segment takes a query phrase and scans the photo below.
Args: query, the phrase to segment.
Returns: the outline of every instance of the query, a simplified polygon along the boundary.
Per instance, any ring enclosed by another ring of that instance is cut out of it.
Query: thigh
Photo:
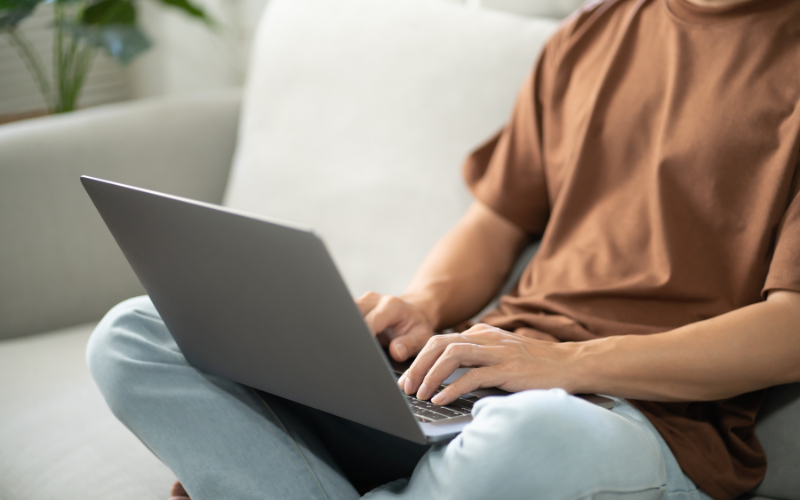
[[[367,497],[375,499],[394,498],[479,499],[502,498],[507,500],[604,498],[661,499],[669,492],[668,460],[657,434],[642,416],[638,420],[631,405],[621,401],[617,409],[609,411],[568,395],[562,390],[528,391],[501,398],[489,398],[476,404],[473,422],[449,444],[435,447],[425,455],[409,481],[400,481],[377,490]],[[690,487],[683,498],[701,498],[689,480]]]
[[[285,409],[280,411],[288,411],[308,429],[313,429],[315,437],[326,449],[338,467],[355,487],[362,494],[388,482],[410,477],[420,460],[430,447],[414,443],[383,432],[324,412],[265,393],[260,393],[273,407]]]

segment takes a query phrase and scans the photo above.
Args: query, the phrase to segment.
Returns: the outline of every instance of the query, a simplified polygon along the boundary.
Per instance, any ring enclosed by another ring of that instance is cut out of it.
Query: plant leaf
[[[77,24],[65,23],[60,26],[69,32],[71,36],[84,40],[87,44],[101,49],[121,64],[126,65],[139,55],[150,48],[152,44],[143,32],[136,26],[132,24]]]
[[[203,20],[208,26],[216,26],[214,20],[209,17],[202,8],[192,3],[188,0],[159,0],[164,4],[172,6],[179,9],[192,16]]]
[[[0,12],[7,10],[12,10],[27,7],[34,7],[43,0],[0,0]]]
[[[85,8],[81,16],[81,23],[88,25],[132,24],[136,23],[136,9],[132,2],[124,0],[101,0],[101,1],[90,5]]]
[[[0,0],[0,30],[7,30],[14,29],[23,20],[33,13],[36,7],[43,0]]]

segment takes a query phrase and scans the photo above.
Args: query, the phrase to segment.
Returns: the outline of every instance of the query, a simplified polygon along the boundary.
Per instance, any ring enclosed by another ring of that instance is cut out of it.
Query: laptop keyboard
[[[420,400],[413,396],[407,394],[407,398],[413,412],[417,419],[422,422],[429,422],[438,421],[470,414],[474,403],[479,399],[471,395],[466,395],[458,399],[449,405],[443,406],[436,405],[428,401]]]

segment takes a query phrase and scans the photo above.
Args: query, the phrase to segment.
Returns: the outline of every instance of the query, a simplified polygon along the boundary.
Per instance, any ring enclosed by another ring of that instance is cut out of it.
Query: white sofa
[[[556,23],[466,8],[433,0],[274,0],[260,27],[244,97],[235,91],[117,105],[0,126],[0,340],[0,396],[0,500],[56,499],[163,499],[174,476],[109,413],[88,375],[82,353],[94,323],[114,304],[143,291],[79,184],[78,176],[87,174],[301,222],[321,231],[354,294],[370,289],[399,293],[431,243],[456,219],[470,201],[460,179],[460,163],[468,151],[500,127],[509,113],[517,89]],[[771,459],[768,477],[757,491],[766,498],[799,499],[800,434],[795,423],[800,410],[798,385],[778,389],[757,429]]]

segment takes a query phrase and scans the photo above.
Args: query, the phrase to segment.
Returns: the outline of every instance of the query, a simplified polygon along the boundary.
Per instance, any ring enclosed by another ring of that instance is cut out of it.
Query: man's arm
[[[438,404],[447,404],[463,394],[479,388],[496,386],[511,391],[560,387],[571,393],[598,393],[634,399],[661,401],[705,401],[722,399],[775,385],[800,381],[800,293],[774,290],[765,301],[661,334],[617,336],[585,342],[555,344],[529,339],[484,325],[478,325],[465,333],[441,336],[430,341],[398,384],[408,393],[416,392],[421,399],[431,398],[434,389],[456,368],[462,366],[476,367],[440,393],[433,401]]]
[[[406,291],[400,298],[369,292],[356,300],[372,331],[384,341],[390,341],[390,353],[397,361],[403,361],[419,352],[435,331],[452,326],[469,319],[479,312],[497,293],[526,242],[527,236],[523,231],[476,201],[452,230],[436,244],[416,273]]]
[[[622,336],[584,343],[577,348],[575,358],[576,378],[573,390],[579,392],[612,394],[633,399],[664,401],[705,401],[723,399],[775,385],[800,381],[800,293],[785,291],[773,291],[766,300],[714,318],[692,324],[661,334],[646,336]]]

